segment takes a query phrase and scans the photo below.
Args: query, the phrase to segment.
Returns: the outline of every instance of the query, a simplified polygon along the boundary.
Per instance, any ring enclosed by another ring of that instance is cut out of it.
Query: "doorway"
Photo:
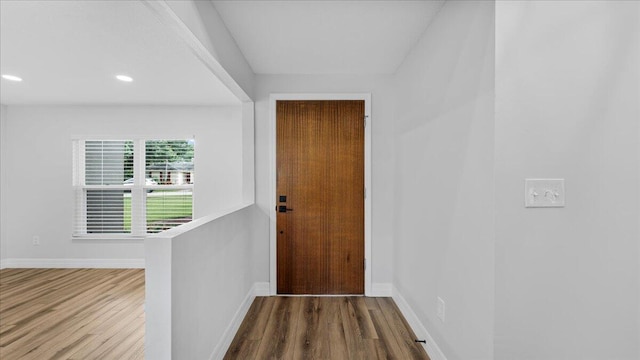
[[[370,292],[370,267],[366,260],[370,253],[370,199],[368,186],[370,182],[370,132],[367,128],[369,108],[368,98],[344,95],[337,99],[331,98],[288,98],[284,95],[272,95],[273,135],[272,159],[273,203],[272,217],[271,294],[365,294]]]

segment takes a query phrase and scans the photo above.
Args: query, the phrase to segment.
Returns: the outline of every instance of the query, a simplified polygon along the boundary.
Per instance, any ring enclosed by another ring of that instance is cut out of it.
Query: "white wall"
[[[639,174],[638,136],[640,95],[639,86],[640,1],[498,1],[496,5],[496,298],[495,359],[639,359],[638,308]],[[523,180],[531,177],[566,178],[566,207],[557,209],[524,209]]]
[[[6,258],[14,259],[143,259],[143,242],[138,240],[123,241],[71,240],[73,210],[72,169],[72,136],[122,137],[181,138],[195,136],[196,142],[194,216],[201,216],[242,203],[242,135],[241,106],[228,108],[139,106],[123,107],[60,106],[56,107],[8,106],[6,126],[3,130],[7,160],[2,162],[2,174],[7,176],[7,191],[2,193],[2,203],[8,210],[2,219],[3,240],[6,244]],[[41,245],[37,247],[31,245],[33,235],[40,236]]]
[[[255,203],[255,135],[254,131],[255,125],[255,119],[254,102],[246,102],[242,104],[242,161],[243,191],[243,203]]]
[[[494,227],[493,175],[494,15],[493,2],[448,1],[397,72],[394,143],[395,147],[394,232],[394,284],[448,359],[492,359],[493,355]],[[446,311],[444,324],[436,316],[437,296],[445,301]]]
[[[393,131],[393,95],[391,87],[391,76],[304,76],[257,75],[254,93],[256,117],[255,121],[256,145],[256,202],[261,211],[269,215],[270,196],[275,196],[269,187],[270,172],[269,165],[269,147],[274,145],[270,143],[269,133],[269,94],[274,93],[372,93],[372,98],[372,203],[372,283],[391,283],[392,266],[391,261],[392,247],[392,224],[391,220],[393,204],[392,192],[393,188],[393,143],[390,135]],[[255,254],[259,265],[260,281],[269,281],[269,242],[256,244]]]
[[[7,213],[6,202],[4,198],[7,193],[6,184],[7,173],[4,170],[5,159],[7,152],[5,148],[6,144],[5,135],[6,135],[7,107],[4,105],[0,104],[0,178],[0,250],[0,269],[3,268],[3,261],[6,257],[6,247],[5,242],[6,236],[5,217]]]
[[[150,359],[221,359],[225,352],[254,296],[252,289],[255,281],[252,245],[260,238],[264,240],[268,230],[268,217],[258,211],[255,206],[240,206],[227,214],[213,215],[195,221],[182,227],[173,229],[145,241],[148,264],[146,272],[146,311],[145,356]]]

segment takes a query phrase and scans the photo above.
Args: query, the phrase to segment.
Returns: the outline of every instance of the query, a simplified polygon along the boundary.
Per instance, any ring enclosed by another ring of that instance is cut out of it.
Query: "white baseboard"
[[[391,283],[372,283],[371,290],[371,294],[369,294],[369,296],[374,297],[392,297],[393,293],[393,287]]]
[[[426,340],[426,344],[424,344],[425,349],[431,360],[447,360],[445,356],[416,314],[395,286],[393,286],[393,299],[396,304],[411,327],[418,338]]]
[[[11,258],[2,260],[0,267],[3,268],[145,268],[145,259],[58,259],[36,258],[25,259],[23,258]]]
[[[223,334],[220,340],[209,358],[211,360],[223,359],[250,307],[256,296],[269,296],[269,283],[265,282],[260,282],[253,285],[246,295],[235,314],[231,322]]]

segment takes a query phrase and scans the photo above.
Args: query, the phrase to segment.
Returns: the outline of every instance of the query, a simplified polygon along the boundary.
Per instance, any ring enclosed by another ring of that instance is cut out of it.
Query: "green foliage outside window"
[[[154,140],[150,141],[146,141],[146,147],[145,152],[146,162],[145,167],[155,164],[163,163],[192,162],[194,155],[194,145],[192,140]],[[134,151],[132,142],[125,142],[125,164],[123,181],[128,179],[133,178],[133,163]]]

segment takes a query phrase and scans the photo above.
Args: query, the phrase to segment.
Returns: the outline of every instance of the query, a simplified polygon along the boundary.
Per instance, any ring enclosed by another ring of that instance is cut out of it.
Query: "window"
[[[156,233],[190,221],[193,215],[194,140],[75,140],[74,145],[74,184],[76,200],[74,226],[74,236],[89,236],[102,237],[116,234],[132,236],[143,236],[150,233]]]

